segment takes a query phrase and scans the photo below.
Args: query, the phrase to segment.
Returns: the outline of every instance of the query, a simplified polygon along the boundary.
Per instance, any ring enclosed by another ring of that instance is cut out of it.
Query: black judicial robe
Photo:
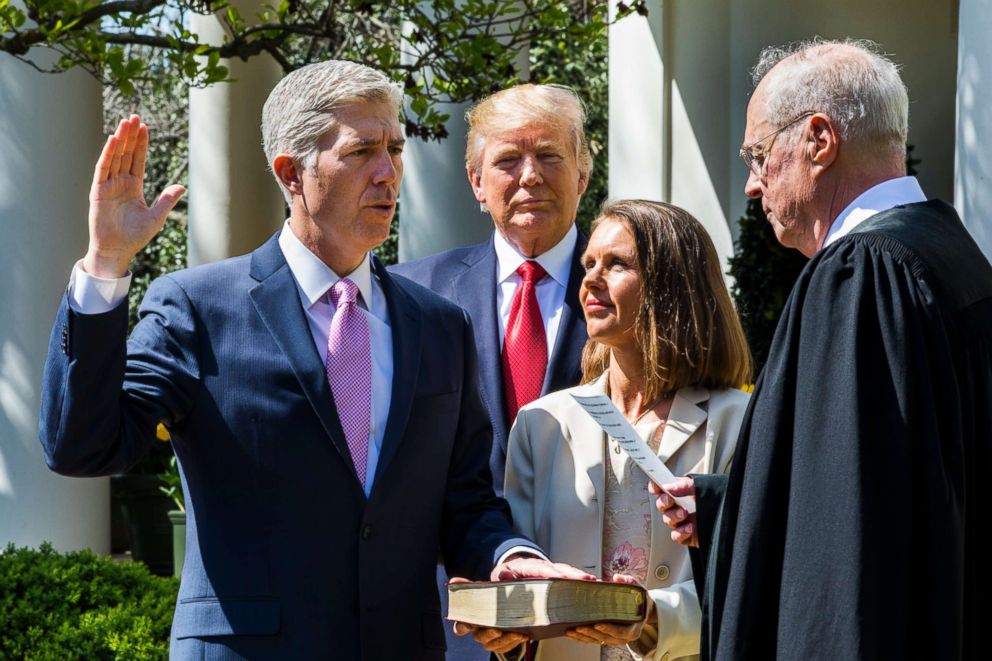
[[[983,618],[979,604],[992,592],[992,538],[981,529],[992,524],[992,269],[952,208],[939,200],[896,208],[876,215],[815,256],[801,274],[787,302],[742,429],[730,477],[698,476],[696,483],[701,550],[692,552],[703,613],[703,659],[978,659]]]

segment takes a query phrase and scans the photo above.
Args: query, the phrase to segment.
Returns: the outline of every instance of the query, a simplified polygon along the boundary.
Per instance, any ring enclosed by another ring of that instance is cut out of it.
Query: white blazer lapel
[[[599,510],[599,520],[603,519],[605,498],[605,469],[603,463],[603,456],[605,441],[605,433],[597,422],[573,400],[574,412],[567,420],[571,436],[567,439],[572,449],[576,473],[587,475],[594,488]],[[591,383],[573,389],[574,394],[589,396],[605,394],[606,373]]]
[[[670,458],[675,454],[706,420],[707,414],[705,410],[697,405],[709,399],[709,393],[706,389],[687,387],[677,391],[665,426],[658,453],[662,461],[667,463]]]

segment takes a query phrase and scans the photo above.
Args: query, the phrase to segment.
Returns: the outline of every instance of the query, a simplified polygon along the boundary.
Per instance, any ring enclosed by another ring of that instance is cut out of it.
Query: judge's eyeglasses
[[[816,111],[807,111],[796,117],[777,129],[741,148],[739,152],[739,156],[751,172],[756,176],[760,178],[764,175],[764,166],[767,154],[771,149],[774,141],[769,145],[767,150],[763,150],[756,154],[754,148],[769,139],[775,137],[780,133],[804,119],[813,115]]]

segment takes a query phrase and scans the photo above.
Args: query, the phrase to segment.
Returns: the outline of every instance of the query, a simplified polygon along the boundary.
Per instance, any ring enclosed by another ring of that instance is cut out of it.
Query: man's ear
[[[475,197],[478,202],[482,203],[486,203],[485,192],[482,186],[481,177],[481,173],[477,170],[473,170],[471,166],[466,166],[466,172]]]
[[[837,158],[839,147],[839,138],[830,118],[822,113],[816,113],[810,117],[807,129],[809,137],[808,150],[813,166],[821,170],[829,168]]]
[[[302,166],[293,158],[286,154],[279,154],[274,158],[272,166],[274,173],[281,183],[294,195],[303,195],[302,180],[301,176],[302,172]]]
[[[588,187],[590,180],[590,176],[588,172],[584,174],[580,174],[578,184],[578,192],[579,196],[583,195],[586,191]]]

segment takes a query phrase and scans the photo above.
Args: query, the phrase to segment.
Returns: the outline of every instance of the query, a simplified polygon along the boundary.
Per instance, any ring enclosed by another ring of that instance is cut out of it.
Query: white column
[[[664,49],[669,40],[665,38],[664,0],[648,0],[648,17],[631,16],[611,25],[609,29],[609,58],[608,65],[609,87],[609,169],[608,186],[610,199],[631,198],[666,200],[670,197],[670,179],[668,174],[671,156],[670,137],[670,79],[665,64]],[[615,20],[616,8],[611,2],[610,19]]]
[[[644,197],[672,202],[687,209],[707,227],[722,261],[732,254],[736,223],[747,205],[743,190],[747,172],[736,155],[743,138],[746,107],[750,93],[749,71],[762,47],[814,37],[873,39],[903,67],[902,73],[911,93],[910,142],[916,146],[915,156],[921,159],[919,178],[930,196],[950,198],[953,128],[952,113],[956,16],[952,17],[954,3],[923,0],[837,0],[830,4],[776,0],[695,0],[688,2],[649,0],[647,17],[630,16],[610,28],[610,197]],[[983,199],[982,213],[968,212],[973,233],[977,217],[990,218],[989,159],[977,146],[989,143],[990,114],[988,34],[992,0],[961,0],[962,73],[959,77],[958,99],[964,121],[959,120],[959,137],[975,127],[974,147],[959,152],[959,171],[970,200]],[[991,231],[984,230],[985,246],[992,245]],[[984,86],[984,94],[966,95]]]
[[[954,193],[955,205],[968,229],[988,258],[992,259],[992,153],[989,148],[992,143],[992,41],[988,38],[992,31],[992,0],[960,0],[960,25],[958,38],[957,105]]]
[[[279,65],[265,53],[245,62],[238,59],[223,60],[235,82],[215,84],[207,88],[189,90],[189,264],[193,266],[249,252],[261,244],[281,226],[287,216],[283,197],[270,172],[261,145],[261,109],[269,93],[282,75]],[[215,17],[193,14],[190,27],[206,43],[220,43],[224,33]],[[249,19],[260,6],[258,2],[234,2],[242,16]]]
[[[400,188],[399,261],[406,261],[430,255],[444,250],[483,241],[493,229],[491,216],[481,211],[471,189],[466,173],[464,159],[467,128],[463,114],[470,104],[445,104],[438,110],[451,115],[446,125],[450,136],[442,142],[427,142],[415,137],[408,137],[404,153],[404,175]]]
[[[60,550],[90,548],[99,553],[109,552],[109,481],[105,478],[78,479],[59,476],[47,470],[38,438],[38,418],[42,372],[54,316],[74,262],[84,255],[87,243],[87,198],[94,164],[102,146],[102,93],[98,82],[80,70],[58,75],[44,75],[6,55],[0,57],[0,180],[0,311],[0,548],[9,543],[34,547],[47,540]]]
[[[647,17],[629,16],[610,27],[609,197],[614,199],[635,197],[671,202],[688,210],[707,228],[723,264],[734,251],[727,212],[728,94],[727,89],[728,15],[724,0],[699,0],[687,5],[665,0],[650,0]]]

